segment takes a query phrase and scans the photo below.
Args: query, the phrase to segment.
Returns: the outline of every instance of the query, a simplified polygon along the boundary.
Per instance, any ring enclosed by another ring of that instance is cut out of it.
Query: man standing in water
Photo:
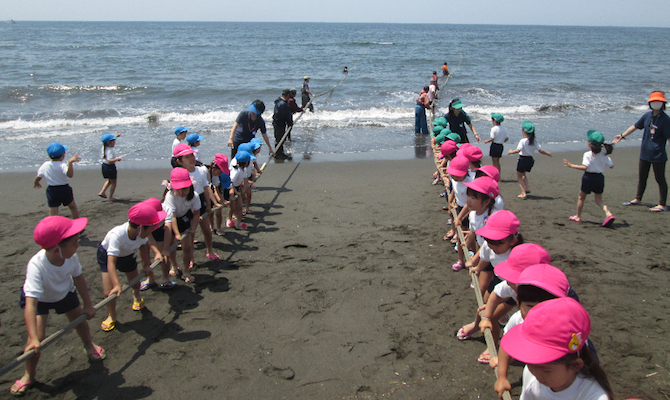
[[[309,88],[309,82],[310,78],[309,76],[305,76],[301,91],[302,99],[302,108],[304,109],[309,102],[310,100],[310,95],[313,95]],[[310,104],[308,108],[312,113],[313,111],[313,104]]]
[[[293,123],[292,117],[292,113],[288,105],[288,101],[291,93],[289,89],[284,89],[280,97],[275,100],[274,105],[273,124],[275,140],[275,147],[279,144],[285,133],[287,127],[291,127]],[[292,159],[292,155],[284,153],[283,144],[277,148],[275,155],[275,159]]]

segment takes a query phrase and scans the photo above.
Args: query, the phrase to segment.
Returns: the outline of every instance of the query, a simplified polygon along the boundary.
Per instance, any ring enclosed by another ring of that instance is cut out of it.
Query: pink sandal
[[[459,262],[453,264],[452,266],[452,270],[455,271],[459,271],[463,269],[464,267],[463,263],[461,261],[457,261]]]
[[[219,261],[221,260],[217,253],[213,253],[211,256],[208,252],[206,255],[206,258],[212,261]]]
[[[581,223],[583,222],[581,218],[580,218],[575,215],[568,218],[570,219],[568,220],[576,222]]]

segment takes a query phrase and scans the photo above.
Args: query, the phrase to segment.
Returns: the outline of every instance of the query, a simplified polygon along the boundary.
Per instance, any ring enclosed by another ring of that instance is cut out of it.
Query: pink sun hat
[[[552,261],[549,253],[542,247],[536,244],[525,243],[516,246],[512,249],[507,259],[501,262],[494,267],[494,273],[504,280],[514,284],[518,284],[520,275],[529,267],[539,264],[548,264]]]
[[[447,174],[462,177],[466,176],[468,173],[468,166],[469,162],[465,157],[457,156],[451,160],[447,169]]]
[[[544,264],[534,265],[524,270],[519,276],[517,285],[530,285],[538,287],[560,298],[567,296],[570,288],[568,280],[565,274],[559,269],[545,263]]]
[[[193,184],[189,172],[185,168],[177,167],[172,170],[170,176],[170,184],[172,189],[181,189],[189,187]]]
[[[72,220],[68,218],[60,216],[50,216],[41,220],[34,229],[33,236],[35,242],[43,248],[45,249],[53,247],[57,245],[63,240],[83,231],[87,225],[88,219],[84,217]]]
[[[584,345],[589,335],[591,328],[589,315],[583,307],[575,300],[569,297],[545,301],[533,307],[528,313],[523,323],[512,328],[501,340],[501,346],[511,357],[521,362],[529,364],[543,364],[555,361],[568,354],[578,352]]]
[[[215,163],[224,174],[229,175],[230,175],[230,173],[227,156],[223,155],[224,154],[217,153],[215,156],[214,161]]]
[[[183,143],[178,145],[177,145],[173,151],[173,155],[175,158],[191,154],[193,154],[196,152],[187,144]]]
[[[485,177],[480,177],[471,182],[465,183],[465,186],[480,193],[482,193],[486,195],[492,199],[495,199],[499,194],[499,187],[497,182],[493,179],[487,176]]]
[[[456,142],[449,140],[450,141],[445,141],[441,146],[441,154],[439,158],[440,159],[441,159],[451,154],[455,151],[456,151],[458,147]]]
[[[149,226],[157,224],[164,220],[168,214],[164,211],[156,211],[154,207],[144,202],[141,202],[131,207],[128,212],[128,217],[129,221],[135,224],[142,226]]]
[[[160,200],[156,198],[149,198],[141,202],[150,206],[156,211],[162,211],[162,204]]]
[[[465,142],[460,144],[458,149],[457,156],[463,156],[463,152],[468,148],[472,146],[470,143]]]
[[[477,147],[473,146],[468,146],[468,147],[464,149],[462,155],[466,157],[467,158],[469,162],[474,162],[479,161],[483,157],[483,153],[482,150]]]
[[[497,182],[500,182],[500,173],[498,169],[495,166],[491,165],[486,165],[481,167],[477,170],[481,171],[488,176],[493,179]]]
[[[511,211],[505,210],[501,210],[494,213],[488,218],[484,227],[474,232],[478,235],[491,240],[502,240],[510,236],[518,233],[518,227],[520,226],[520,222],[516,216]]]

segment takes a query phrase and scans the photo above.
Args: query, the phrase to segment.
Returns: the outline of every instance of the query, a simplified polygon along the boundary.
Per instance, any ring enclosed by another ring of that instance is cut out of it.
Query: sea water
[[[647,110],[646,99],[652,90],[668,90],[669,29],[655,28],[460,25],[430,24],[213,23],[135,22],[21,22],[0,25],[0,171],[33,170],[47,158],[45,148],[54,140],[70,146],[69,154],[80,153],[80,169],[99,165],[101,134],[121,134],[115,152],[125,159],[119,166],[145,167],[168,166],[174,127],[182,125],[203,136],[200,149],[202,160],[211,161],[216,153],[230,154],[226,145],[236,115],[257,98],[265,102],[268,134],[273,143],[272,120],[273,102],[285,88],[296,88],[298,105],[303,75],[309,75],[312,93],[327,93],[314,100],[315,113],[306,113],[294,126],[290,148],[298,160],[397,159],[426,156],[426,136],[414,134],[414,101],[434,69],[445,84],[440,66],[447,61],[452,75],[439,94],[441,115],[449,100],[460,97],[478,132],[485,139],[491,129],[490,112],[503,113],[510,136],[509,149],[521,138],[521,121],[528,119],[536,124],[538,142],[559,148],[583,149],[587,129],[600,130],[609,141],[633,124]],[[349,74],[341,73],[346,64]]]

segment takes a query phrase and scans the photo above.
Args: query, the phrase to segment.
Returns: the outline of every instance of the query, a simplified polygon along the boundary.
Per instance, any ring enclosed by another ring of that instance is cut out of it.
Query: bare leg
[[[576,215],[579,220],[581,220],[581,215],[586,197],[587,197],[587,194],[582,191],[581,190],[578,198],[577,209],[577,213]]]
[[[525,173],[517,171],[517,178],[519,186],[521,190],[521,194],[517,197],[521,198],[525,198],[526,196],[526,186],[525,182],[526,176],[525,178]]]
[[[110,184],[110,180],[109,179],[105,181],[100,192],[99,191],[98,195],[104,197],[106,196],[105,193]]]
[[[76,204],[74,200],[68,205],[68,206],[71,212],[73,220],[79,218],[79,212]]]
[[[37,353],[26,361],[26,369],[24,375],[18,381],[23,384],[29,382],[33,382],[35,381],[37,365],[39,361],[41,353]],[[36,321],[37,323],[37,335],[40,342],[44,340],[46,331],[46,326],[48,318],[48,315],[37,315]],[[11,388],[12,391],[16,391],[18,387],[15,383]],[[24,386],[21,390],[21,392],[26,392],[24,391],[28,388]]]
[[[59,207],[49,207],[49,216],[57,216],[59,213]]]
[[[501,170],[500,161],[500,158],[498,157],[492,157],[492,165],[496,167],[500,173]]]
[[[595,194],[595,201],[598,206],[603,209],[603,210],[606,214],[606,217],[610,217],[613,215],[608,208],[608,206],[604,204],[603,205],[602,194]]]
[[[92,340],[89,324],[86,320],[75,328],[83,343],[85,348],[89,354],[99,353],[101,357],[104,353],[104,350],[100,347],[95,345]],[[77,308],[66,313],[67,318],[71,322],[77,318],[82,314],[82,309],[79,305]]]
[[[116,305],[117,300],[116,298],[107,303],[107,307],[109,315],[104,321],[105,322],[110,323],[117,320]],[[102,277],[103,289],[105,297],[108,297],[109,293],[113,286],[108,272],[103,272]]]
[[[140,291],[140,284],[138,281],[136,284],[132,286],[133,290],[133,297],[135,302],[139,302],[141,300]],[[129,281],[130,281],[139,275],[139,273],[137,269],[133,271],[125,273],[128,280]]]
[[[109,190],[110,188],[109,200],[115,200],[114,195],[115,190],[117,185],[117,179],[110,179],[109,182]]]
[[[200,227],[203,234],[208,253],[207,254],[213,255],[214,251],[213,249],[212,238],[212,234],[208,218],[204,218],[206,219],[201,219],[199,222]]]

